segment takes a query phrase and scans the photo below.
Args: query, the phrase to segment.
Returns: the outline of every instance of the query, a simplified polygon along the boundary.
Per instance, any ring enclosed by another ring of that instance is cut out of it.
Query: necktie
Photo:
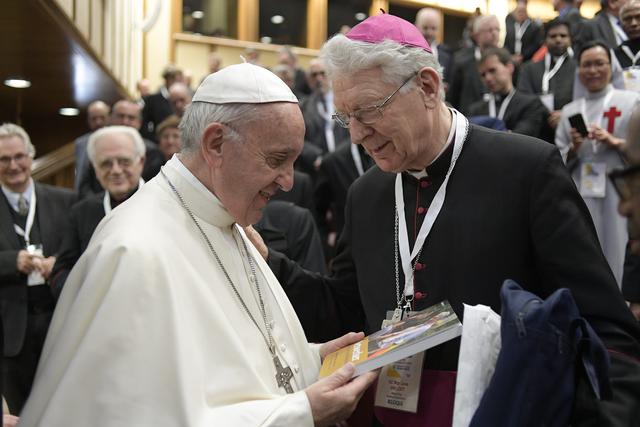
[[[21,193],[18,199],[18,213],[23,216],[27,215],[28,211],[28,207],[27,202],[25,198]]]

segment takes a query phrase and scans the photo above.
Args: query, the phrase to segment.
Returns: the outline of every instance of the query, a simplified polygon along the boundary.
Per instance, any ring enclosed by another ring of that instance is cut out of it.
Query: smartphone
[[[570,125],[574,128],[585,138],[588,134],[588,130],[585,122],[583,117],[581,113],[578,113],[573,115],[568,118]]]

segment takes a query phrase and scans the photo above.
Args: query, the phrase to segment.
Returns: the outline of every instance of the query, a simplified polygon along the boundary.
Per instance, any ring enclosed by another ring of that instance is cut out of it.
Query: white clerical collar
[[[14,211],[18,212],[18,200],[21,194],[26,199],[27,205],[30,205],[32,197],[32,193],[34,188],[34,184],[32,178],[29,178],[29,183],[27,189],[22,193],[18,193],[14,192],[8,188],[4,185],[2,185],[2,190],[10,205],[14,210]]]
[[[186,202],[194,213],[217,226],[226,226],[231,225],[236,222],[226,209],[218,197],[203,185],[198,179],[182,162],[176,153],[163,167],[168,168],[176,173],[188,183],[190,187],[196,190],[198,194],[197,201],[192,197],[190,201],[188,192],[177,182],[172,182],[184,197]]]
[[[449,109],[452,118],[448,137],[446,143],[442,148],[435,158],[426,167],[430,166],[438,160],[451,144],[453,142],[453,138],[455,134],[456,122],[456,116],[453,111]],[[425,169],[418,171],[413,171],[407,170],[406,172],[414,177],[419,180],[420,179],[429,176]]]

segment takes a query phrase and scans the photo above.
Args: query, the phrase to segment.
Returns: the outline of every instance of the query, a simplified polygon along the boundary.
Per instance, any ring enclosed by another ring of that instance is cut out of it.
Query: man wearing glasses
[[[326,290],[324,297],[314,299],[318,320],[337,337],[342,331],[364,328],[367,333],[377,330],[386,317],[395,318],[397,313],[421,310],[447,299],[460,317],[464,304],[486,304],[500,311],[499,290],[508,277],[544,299],[559,288],[569,287],[581,312],[611,351],[613,385],[623,375],[625,387],[614,391],[614,401],[597,404],[608,418],[628,420],[640,397],[640,328],[630,313],[603,256],[588,210],[554,146],[526,135],[498,132],[469,124],[465,116],[444,104],[440,68],[423,36],[410,23],[389,14],[369,17],[345,35],[334,36],[321,50],[334,91],[335,119],[350,130],[352,143],[362,145],[377,164],[352,184],[346,203],[344,225],[329,278],[307,273],[275,252],[261,248],[277,277],[291,289]],[[416,414],[397,411],[375,412],[384,425],[407,425],[427,421],[430,426],[451,425],[457,365],[460,341],[452,340],[426,352]],[[437,396],[437,405],[429,405],[432,396]],[[576,415],[585,408],[576,407]]]
[[[609,175],[612,183],[618,194],[620,200],[618,208],[620,213],[628,219],[627,223],[630,240],[625,267],[622,290],[624,296],[630,303],[630,308],[635,317],[640,321],[640,282],[638,282],[638,267],[640,258],[640,110],[636,110],[631,117],[629,125],[626,143],[623,151],[628,164],[626,168],[613,171]]]

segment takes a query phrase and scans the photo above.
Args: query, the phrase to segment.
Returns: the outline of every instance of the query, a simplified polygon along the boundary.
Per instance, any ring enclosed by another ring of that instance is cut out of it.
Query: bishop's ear
[[[223,147],[225,139],[224,136],[224,125],[217,123],[211,123],[204,130],[200,149],[205,160],[210,167],[218,167],[222,162]]]
[[[440,87],[442,83],[439,75],[437,71],[430,67],[423,67],[418,73],[417,77],[420,88],[425,96],[425,102],[427,107],[434,108],[439,99],[439,95]]]

